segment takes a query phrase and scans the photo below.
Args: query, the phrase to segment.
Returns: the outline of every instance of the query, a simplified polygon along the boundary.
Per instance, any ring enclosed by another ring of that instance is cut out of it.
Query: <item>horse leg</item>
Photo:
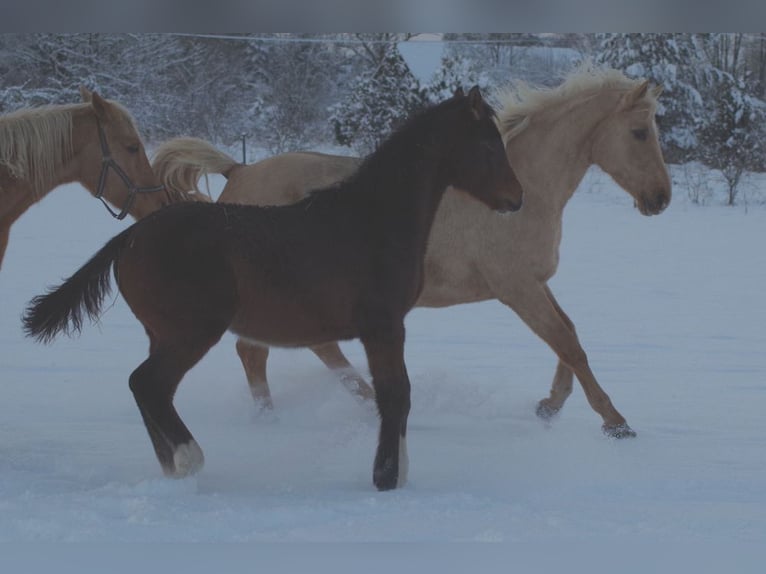
[[[150,356],[130,375],[129,384],[151,440],[157,457],[166,476],[180,478],[190,475],[201,469],[204,463],[204,457],[202,451],[192,435],[177,413],[172,401],[177,388],[185,373],[199,361],[220,337],[221,333],[218,337],[196,345],[185,339],[184,344],[166,345],[152,340],[150,347]]]
[[[558,413],[571,393],[573,386],[573,372],[566,364],[559,360],[554,377],[549,396],[539,401],[536,413],[542,419],[549,420]],[[574,324],[560,306],[547,285],[545,285],[546,294],[558,314],[569,330],[576,336],[576,330]]]
[[[265,346],[255,345],[247,342],[241,338],[237,340],[236,349],[244,369],[252,396],[259,408],[265,410],[269,410],[273,409],[273,404],[267,379],[266,372],[266,366],[269,353],[269,348]]]
[[[407,479],[408,463],[406,442],[407,420],[410,409],[410,384],[404,361],[404,326],[401,324],[390,330],[385,329],[371,332],[368,336],[361,337],[367,356],[376,396],[376,400],[381,420],[378,445],[374,463],[373,482],[379,490],[388,490],[403,486]]]
[[[351,394],[364,401],[375,398],[374,390],[354,368],[343,354],[339,346],[336,342],[333,342],[311,347],[311,349],[329,369],[334,370],[339,372],[342,384]]]
[[[602,429],[608,435],[617,438],[632,437],[636,434],[628,425],[623,416],[616,410],[607,394],[599,385],[588,363],[587,355],[582,348],[574,331],[562,317],[548,295],[548,291],[545,285],[535,283],[524,288],[515,290],[513,299],[500,299],[515,311],[527,325],[553,349],[562,363],[571,369],[577,377],[591,406],[603,419]]]

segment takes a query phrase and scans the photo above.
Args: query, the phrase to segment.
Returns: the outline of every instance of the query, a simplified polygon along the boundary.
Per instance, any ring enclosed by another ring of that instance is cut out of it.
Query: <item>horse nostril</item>
[[[521,208],[522,202],[521,200],[515,201],[511,199],[502,199],[499,204],[496,210],[497,211],[502,214],[504,214],[517,211]]]
[[[667,207],[670,201],[669,195],[664,189],[659,192],[658,197],[658,201],[657,201],[659,209],[662,210]]]

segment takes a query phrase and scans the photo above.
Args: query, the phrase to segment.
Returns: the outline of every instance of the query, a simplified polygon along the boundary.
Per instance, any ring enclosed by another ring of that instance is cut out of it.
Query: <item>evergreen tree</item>
[[[258,140],[275,153],[310,147],[322,140],[326,141],[332,137],[326,119],[326,108],[336,101],[335,84],[339,71],[339,62],[327,43],[301,42],[299,37],[291,36],[288,41],[271,43],[266,50],[267,57],[259,62],[260,74],[265,81],[261,93],[261,107],[250,128],[258,135]]]
[[[713,79],[710,92],[716,96],[709,99],[709,116],[700,132],[700,138],[702,145],[702,160],[709,166],[720,170],[728,185],[727,205],[732,205],[736,203],[741,177],[746,170],[757,170],[761,171],[765,168],[766,140],[766,105],[761,101],[747,94],[744,88],[744,83],[725,72],[718,72]]]
[[[374,69],[352,81],[348,95],[342,101],[330,107],[332,124],[334,128],[336,141],[340,144],[354,148],[357,152],[365,154],[374,150],[378,144],[392,132],[403,119],[426,105],[426,95],[404,61],[395,44],[388,44],[379,65]]]
[[[645,78],[663,86],[663,96],[659,99],[656,118],[666,159],[673,162],[689,159],[698,144],[696,132],[702,123],[705,113],[703,99],[697,88],[697,76],[701,60],[689,34],[666,33],[660,34],[622,33],[598,35],[597,39],[598,51],[597,61],[623,71],[629,76]]]
[[[456,52],[451,55],[443,56],[441,62],[441,66],[425,90],[426,96],[431,103],[437,103],[452,96],[457,88],[467,89],[478,84],[484,94],[489,93],[493,84],[488,75],[484,73],[470,60],[462,56],[461,52]]]

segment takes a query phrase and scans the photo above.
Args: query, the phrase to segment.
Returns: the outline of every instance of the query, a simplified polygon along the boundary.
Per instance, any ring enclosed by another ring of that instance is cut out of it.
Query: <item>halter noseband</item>
[[[163,185],[148,187],[136,187],[128,175],[116,162],[111,156],[107,141],[106,136],[100,121],[96,118],[100,143],[102,154],[102,168],[100,173],[98,185],[95,197],[101,201],[112,216],[119,220],[124,219],[133,205],[137,194],[148,193],[153,193],[165,190]],[[121,178],[128,190],[128,196],[122,209],[118,212],[114,211],[103,197],[108,172],[110,168]]]

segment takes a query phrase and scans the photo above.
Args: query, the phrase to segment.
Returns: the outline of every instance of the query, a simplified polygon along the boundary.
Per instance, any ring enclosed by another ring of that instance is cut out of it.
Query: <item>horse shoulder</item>
[[[493,216],[490,210],[463,192],[450,188],[445,194],[437,211],[429,239],[424,264],[424,286],[418,302],[418,306],[438,307],[467,302],[485,300],[492,296],[487,284],[479,269],[481,256],[481,235],[487,219]]]
[[[559,262],[559,246],[561,242],[561,219],[544,214],[537,214],[533,210],[525,211],[523,207],[517,214],[499,218],[487,226],[482,236],[481,258],[479,267],[483,275],[499,299],[517,290],[525,290],[529,284],[545,284],[556,272]]]

